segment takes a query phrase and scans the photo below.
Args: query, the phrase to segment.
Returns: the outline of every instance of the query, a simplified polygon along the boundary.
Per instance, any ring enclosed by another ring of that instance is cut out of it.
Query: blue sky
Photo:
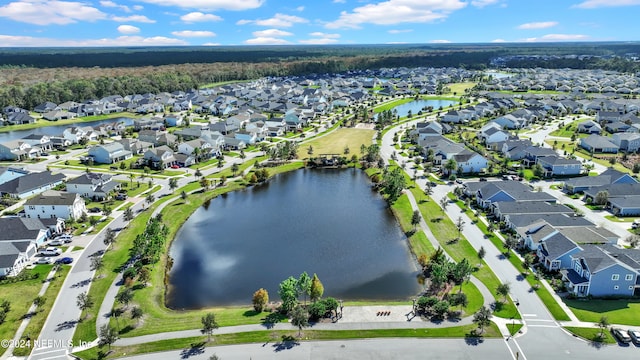
[[[537,42],[572,41],[636,41],[640,32],[640,0],[305,0],[78,0],[60,1],[38,0],[0,0],[0,47],[44,46],[146,46],[187,45],[257,45],[439,43]]]

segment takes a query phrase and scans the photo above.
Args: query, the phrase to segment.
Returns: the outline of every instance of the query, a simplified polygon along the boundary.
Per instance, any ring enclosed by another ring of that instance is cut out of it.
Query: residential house
[[[165,169],[177,164],[174,154],[173,150],[167,146],[164,145],[159,147],[152,149],[147,150],[144,154],[144,158],[147,162],[151,168],[158,169]]]
[[[617,153],[619,150],[619,146],[612,142],[611,138],[603,136],[592,134],[585,138],[580,139],[579,146],[590,152],[597,153]]]
[[[0,160],[12,160],[19,161],[31,158],[37,157],[40,152],[39,149],[32,148],[30,144],[24,141],[20,140],[11,140],[1,143],[0,144]]]
[[[104,173],[94,173],[88,172],[66,182],[66,192],[77,194],[83,197],[97,201],[102,201],[108,199],[113,191],[119,189],[120,185],[117,181],[113,180],[112,176]]]
[[[37,249],[35,242],[19,241],[4,241],[0,240],[0,277],[17,276],[30,262],[30,258],[36,253]]]
[[[77,117],[78,115],[75,113],[63,110],[53,110],[43,114],[43,118],[50,121],[56,121],[64,119],[72,119]]]
[[[21,141],[28,143],[31,147],[41,152],[45,152],[53,150],[53,147],[49,136],[45,135],[37,134],[31,134],[22,138]]]
[[[640,214],[639,207],[640,209],[640,183],[619,183],[615,184],[605,185],[593,187],[584,191],[584,202],[594,202],[599,192],[607,192],[607,203],[605,207],[611,210],[614,214],[622,216],[628,216]],[[612,209],[612,202],[615,201],[618,206]]]
[[[577,129],[578,132],[581,133],[596,134],[600,134],[602,130],[601,126],[596,122],[592,120],[588,120],[579,123]]]
[[[572,258],[570,257],[583,249],[558,231],[557,230],[540,241],[538,246],[537,253],[540,262],[548,271],[557,271],[571,267]]]
[[[61,173],[53,174],[49,171],[42,172],[36,172],[27,174],[11,180],[0,185],[0,194],[22,199],[38,194],[51,189],[63,183],[66,177]]]
[[[533,192],[530,187],[517,181],[501,181],[499,182],[486,182],[481,186],[478,189],[476,193],[476,202],[484,208],[489,208],[492,203],[500,201],[515,201],[526,202],[541,201],[555,203],[556,199],[551,195],[544,192]]]
[[[501,151],[504,156],[510,160],[520,160],[526,157],[526,149],[533,146],[532,142],[528,139],[524,139],[522,140],[508,140],[504,142],[502,146]]]
[[[63,138],[68,140],[75,144],[79,143],[83,140],[90,141],[97,141],[98,137],[99,137],[97,132],[95,132],[93,128],[89,126],[83,127],[74,127],[66,128],[63,132]]]
[[[548,177],[555,176],[576,176],[581,174],[582,170],[582,164],[580,161],[573,159],[569,159],[558,156],[546,156],[538,158],[538,164],[541,165],[544,170],[544,176]]]
[[[50,190],[42,193],[27,200],[24,206],[25,214],[27,218],[61,218],[66,220],[71,219],[79,219],[86,211],[85,202],[79,194],[66,192],[54,191]]]
[[[636,133],[616,133],[612,135],[611,140],[614,144],[618,146],[620,151],[625,151],[623,152],[630,153],[637,152],[640,148],[640,134]]]
[[[630,175],[611,168],[609,168],[598,176],[578,177],[580,178],[569,179],[564,182],[563,189],[566,192],[570,194],[583,192],[592,188],[605,185],[618,184],[628,184],[639,183],[636,179]]]
[[[499,129],[495,127],[491,127],[482,132],[481,133],[480,138],[486,145],[503,142],[507,141],[511,136],[509,132]]]
[[[562,214],[573,215],[575,211],[563,204],[552,203],[541,201],[541,202],[499,201],[491,204],[491,213],[500,221],[508,220],[509,216],[525,214]]]
[[[38,219],[32,219],[16,217],[8,217],[4,218],[0,218],[0,227],[2,230],[0,233],[0,277],[9,276],[16,276],[30,263],[30,259],[37,253],[37,247],[45,242],[50,233],[49,228]]]
[[[455,160],[459,170],[464,174],[474,173],[478,173],[482,171],[488,167],[488,160],[483,156],[475,152],[471,151],[467,149],[464,150],[456,154],[451,157]]]
[[[227,150],[240,150],[246,148],[246,144],[243,140],[235,138],[227,137],[225,137],[224,142],[225,140],[224,147]]]
[[[145,151],[154,147],[154,144],[149,142],[139,140],[138,138],[124,138],[116,142],[118,142],[123,145],[124,149],[131,152],[134,155],[142,155]]]
[[[111,164],[129,159],[133,156],[131,151],[125,150],[123,145],[117,142],[99,145],[94,146],[89,149],[88,154],[96,163]]]
[[[500,125],[504,129],[519,129],[525,127],[528,123],[527,119],[515,116],[511,114],[508,114],[497,118],[491,121]]]
[[[22,169],[17,168],[0,166],[0,184],[3,184],[9,181],[25,175],[29,174],[29,171]]]
[[[185,155],[194,155],[197,159],[197,161],[205,160],[220,155],[219,148],[214,146],[209,142],[203,139],[196,139],[184,142],[178,145],[178,153]]]
[[[638,256],[636,249],[627,249],[627,251],[614,250],[614,246],[583,245],[581,251],[571,254],[571,266],[561,271],[565,283],[570,293],[578,297],[591,296],[601,297],[606,296],[633,296],[637,287],[638,271],[640,267],[637,260]]]

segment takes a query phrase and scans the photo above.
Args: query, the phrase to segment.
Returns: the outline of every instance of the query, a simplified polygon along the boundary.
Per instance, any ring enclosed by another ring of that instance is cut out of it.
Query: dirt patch
[[[359,129],[366,129],[371,130],[375,129],[375,124],[371,123],[357,123],[354,127],[354,128]]]

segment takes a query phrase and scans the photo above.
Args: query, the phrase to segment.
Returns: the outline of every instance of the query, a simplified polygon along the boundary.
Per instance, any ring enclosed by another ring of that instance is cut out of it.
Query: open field
[[[615,324],[640,326],[640,299],[626,299],[612,300],[594,299],[574,300],[564,299],[564,302],[570,307],[573,312],[581,321],[592,322],[598,322],[602,316],[606,316],[611,324]]]
[[[465,94],[465,90],[473,88],[477,83],[475,82],[461,82],[463,83],[458,83],[448,84],[447,87],[450,91],[447,93],[453,95],[460,96]]]
[[[365,129],[341,128],[326,136],[319,137],[308,142],[301,143],[298,153],[300,158],[307,158],[324,154],[337,154],[344,155],[345,146],[349,146],[349,152],[346,156],[350,157],[353,154],[360,154],[360,149],[361,145],[369,146],[376,131]],[[310,146],[313,148],[313,154],[309,155],[308,150]]]

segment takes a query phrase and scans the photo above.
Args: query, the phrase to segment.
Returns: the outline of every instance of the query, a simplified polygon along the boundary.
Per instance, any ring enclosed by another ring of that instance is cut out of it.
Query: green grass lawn
[[[300,145],[298,152],[299,157],[304,159],[322,154],[336,154],[343,155],[345,147],[349,147],[349,154],[345,156],[351,157],[354,153],[360,156],[360,149],[361,145],[369,146],[372,142],[372,138],[375,130],[348,128],[341,128],[326,136],[316,138]],[[310,145],[313,149],[313,154],[309,155],[308,151]]]
[[[581,321],[592,322],[598,322],[602,316],[606,316],[611,324],[615,324],[640,326],[640,299],[628,299],[612,300],[592,299],[576,300],[564,299],[565,304],[570,307],[573,312]]]
[[[400,105],[414,101],[414,98],[400,98],[402,99],[397,99],[386,103],[382,105],[375,107],[374,110],[375,113],[379,113],[387,110],[391,110],[395,107]]]
[[[22,339],[26,340],[26,336],[29,335],[31,339],[37,339],[51,310],[65,279],[71,268],[69,265],[63,265],[56,273],[54,279],[52,280],[43,297],[47,300],[43,305],[36,309],[36,311],[30,319],[29,323],[23,332]],[[16,356],[28,356],[32,349],[31,347],[15,348],[13,354]]]
[[[38,278],[31,280],[22,281],[10,284],[4,284],[0,285],[0,300],[9,300],[11,307],[4,322],[0,326],[0,339],[12,339],[14,336],[21,322],[22,318],[28,311],[34,300],[37,296],[43,285],[43,281],[54,265],[37,265],[31,270],[25,269],[24,272],[31,274],[39,274]],[[46,307],[51,305],[55,298],[54,293],[56,293],[65,277],[56,277],[45,296],[52,295],[48,300],[44,308],[47,312]],[[33,327],[33,331],[39,332],[46,316],[44,313],[39,313],[34,316],[35,320]],[[4,354],[6,348],[0,346],[0,355]],[[68,268],[59,274],[66,275]],[[39,322],[40,327],[36,327]]]
[[[455,94],[456,96],[460,96],[465,94],[465,90],[473,88],[477,83],[475,82],[460,82],[462,83],[457,83],[447,84],[446,87],[450,89],[449,94]]]
[[[271,331],[265,330],[239,333],[214,335],[211,342],[207,343],[207,336],[165,340],[125,347],[112,347],[112,351],[107,358],[118,358],[138,354],[183,349],[192,347],[192,345],[201,343],[205,346],[216,346],[249,343],[274,343],[286,336],[297,338],[298,332],[294,330],[279,330]],[[392,329],[370,330],[315,330],[303,329],[303,341],[309,341],[347,339],[396,338],[426,338],[475,337],[473,331],[477,329],[473,324],[464,326],[422,329]],[[82,359],[98,359],[100,350],[106,353],[106,348],[96,348],[91,349],[73,354]],[[500,330],[493,324],[484,330],[482,337],[487,338],[501,338]]]
[[[565,327],[566,330],[579,337],[589,341],[596,342],[600,342],[606,344],[616,344],[617,342],[608,330],[603,331],[596,327],[591,328],[577,327]],[[602,334],[602,337],[599,336]]]

